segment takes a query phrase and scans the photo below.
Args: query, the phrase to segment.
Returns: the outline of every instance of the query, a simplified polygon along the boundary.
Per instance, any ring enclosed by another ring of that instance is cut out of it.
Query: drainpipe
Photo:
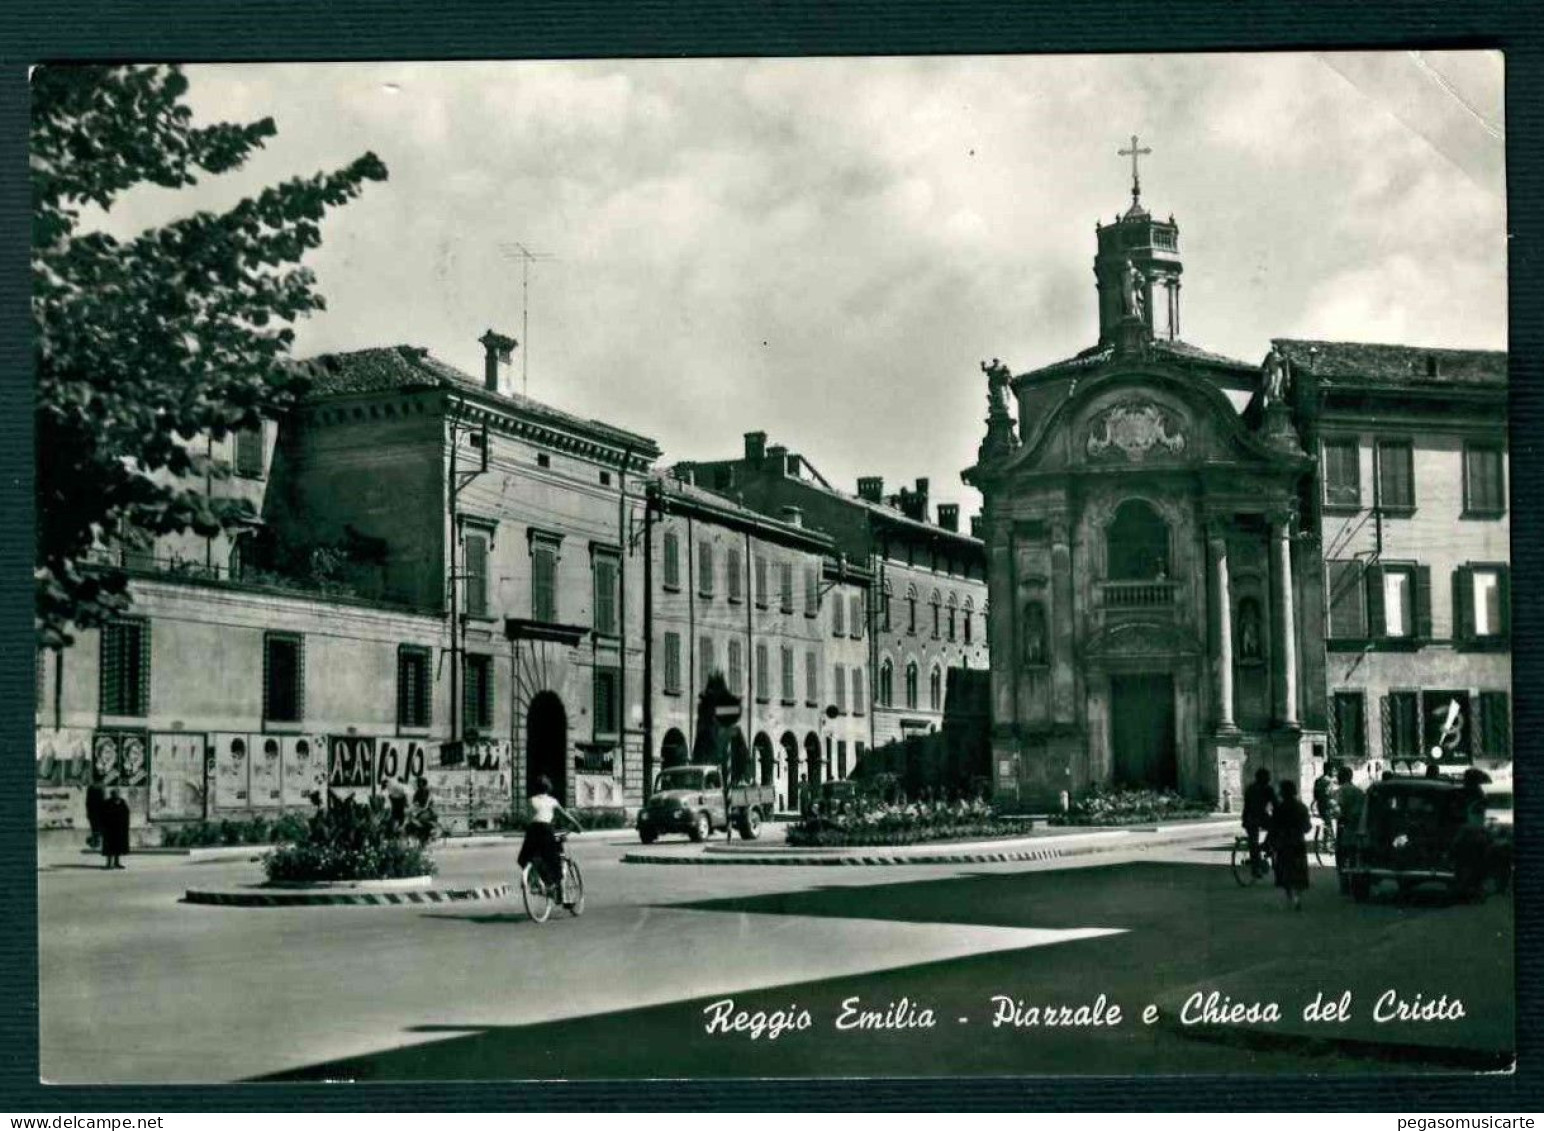
[[[621,751],[621,775],[623,787],[623,800],[625,806],[627,774],[627,738],[629,715],[626,692],[627,678],[626,562],[631,555],[626,526],[627,473],[633,450],[630,446],[625,448],[618,483],[618,545],[620,550],[617,581],[617,606],[620,643],[619,647],[617,693],[618,734]]]
[[[688,569],[686,590],[688,594],[688,630],[686,644],[688,664],[688,682],[686,692],[686,714],[688,734],[688,759],[695,748],[696,697],[695,684],[696,639],[695,626],[695,600],[697,583],[695,553],[694,519],[688,511],[687,516],[687,547]]]
[[[644,734],[642,799],[646,802],[652,790],[654,739],[653,716],[654,676],[653,646],[654,632],[653,556],[652,543],[653,509],[655,502],[655,493],[652,484],[645,487],[644,526],[644,570],[643,705],[643,728]]]
[[[754,587],[754,567],[750,532],[748,528],[744,533],[746,575],[745,580],[746,638],[747,662],[742,668],[742,674],[751,670],[749,657],[753,656],[753,614],[755,598]],[[753,736],[755,732],[753,716],[754,700],[747,687],[742,700],[742,736]],[[757,756],[750,739],[746,738],[750,759],[753,765],[753,778],[760,781],[761,769],[756,763]]]

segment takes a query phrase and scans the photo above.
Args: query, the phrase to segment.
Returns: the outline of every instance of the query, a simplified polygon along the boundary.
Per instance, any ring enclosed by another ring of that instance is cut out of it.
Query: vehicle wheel
[[[1234,879],[1242,887],[1252,886],[1259,878],[1255,873],[1251,865],[1247,838],[1239,837],[1235,839],[1231,855],[1231,868]]]
[[[705,812],[700,812],[697,817],[693,827],[689,834],[690,839],[694,842],[703,842],[712,835],[712,823],[709,814]]]
[[[583,881],[579,866],[575,860],[569,858],[566,862],[568,909],[575,918],[583,913],[585,898]]]
[[[747,809],[740,823],[739,830],[743,839],[748,840],[758,839],[761,831],[762,820],[758,809],[753,806]]]
[[[1355,902],[1362,903],[1367,902],[1371,894],[1371,878],[1364,875],[1353,875],[1350,880],[1350,892]]]
[[[653,828],[646,826],[639,826],[638,831],[641,842],[646,845],[654,843],[657,838],[658,834]]]
[[[526,865],[521,874],[522,895],[527,912],[531,919],[539,923],[545,923],[550,916],[554,900],[552,894],[541,877],[537,863],[533,861]]]

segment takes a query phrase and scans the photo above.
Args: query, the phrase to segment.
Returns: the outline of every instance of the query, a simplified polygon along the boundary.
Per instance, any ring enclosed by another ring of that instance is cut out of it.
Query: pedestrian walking
[[[1263,767],[1256,770],[1255,779],[1244,791],[1242,821],[1249,843],[1250,867],[1256,877],[1264,873],[1261,858],[1261,833],[1269,831],[1276,802],[1276,794],[1270,783],[1270,771]]]
[[[1365,802],[1365,792],[1355,784],[1350,766],[1341,765],[1336,773],[1339,785],[1336,797],[1338,820],[1336,832],[1336,862],[1340,888],[1343,894],[1349,892],[1350,882],[1348,871],[1351,852],[1351,841],[1359,826]]]
[[[1285,779],[1280,785],[1280,796],[1273,813],[1271,823],[1271,839],[1275,855],[1276,885],[1282,888],[1288,900],[1295,910],[1302,910],[1300,895],[1309,885],[1306,837],[1312,826],[1308,810],[1298,798],[1296,783]]]
[[[85,812],[89,830],[87,846],[93,850],[99,850],[101,846],[103,808],[106,797],[100,774],[93,768],[90,781],[85,794]]]
[[[122,856],[129,854],[130,822],[130,812],[126,801],[121,797],[118,789],[113,788],[104,802],[101,817],[102,850],[105,860],[105,867],[109,869],[123,869]]]

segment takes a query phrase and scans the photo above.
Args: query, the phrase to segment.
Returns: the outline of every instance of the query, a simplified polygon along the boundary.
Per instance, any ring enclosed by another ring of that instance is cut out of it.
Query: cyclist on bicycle
[[[1264,873],[1260,853],[1262,832],[1268,833],[1277,800],[1275,790],[1270,783],[1270,771],[1264,767],[1257,769],[1254,781],[1244,790],[1242,823],[1248,837],[1251,869],[1257,877]]]
[[[554,816],[561,816],[580,832],[584,831],[578,820],[565,810],[552,794],[552,784],[545,775],[537,779],[537,792],[529,798],[530,816],[518,858],[520,868],[535,859],[544,882],[550,888],[559,888],[563,878],[562,849],[554,830]]]

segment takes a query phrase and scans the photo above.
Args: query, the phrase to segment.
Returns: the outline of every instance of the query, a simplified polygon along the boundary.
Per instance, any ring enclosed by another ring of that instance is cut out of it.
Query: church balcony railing
[[[1177,582],[1166,580],[1150,580],[1146,581],[1107,581],[1100,585],[1103,606],[1108,609],[1133,609],[1166,608],[1174,605]]]

